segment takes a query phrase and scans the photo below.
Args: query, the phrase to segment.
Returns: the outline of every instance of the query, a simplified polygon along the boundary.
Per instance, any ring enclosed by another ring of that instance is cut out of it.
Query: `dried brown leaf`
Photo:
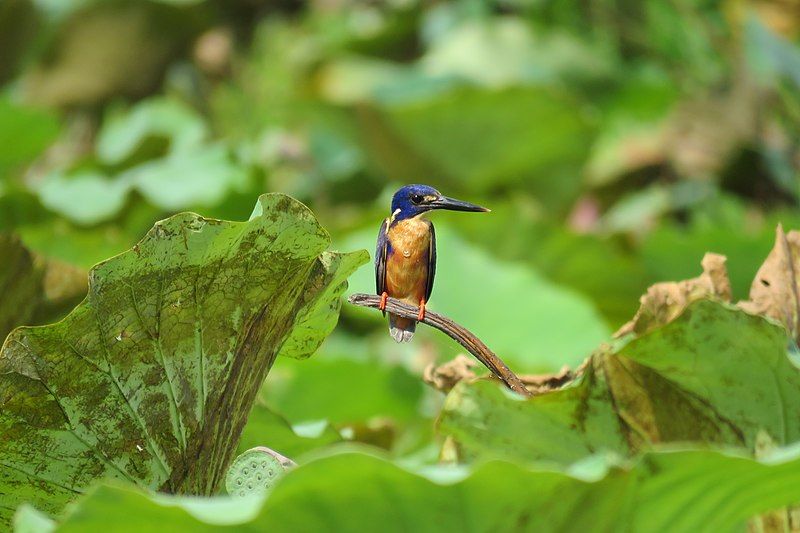
[[[519,375],[520,379],[531,392],[535,394],[540,394],[552,391],[558,389],[575,378],[577,373],[573,373],[568,366],[564,365],[557,373],[529,375]]]
[[[425,368],[423,375],[423,379],[427,384],[440,391],[447,393],[461,381],[471,382],[480,379],[497,379],[493,376],[489,375],[479,377],[473,369],[480,366],[477,361],[463,354],[459,354],[454,359],[438,366],[432,363]],[[566,364],[557,373],[528,375],[520,375],[519,378],[528,390],[535,394],[539,394],[558,389],[573,379],[577,376]]]
[[[790,231],[787,235],[780,224],[776,229],[776,236],[775,245],[754,278],[750,291],[750,300],[740,302],[739,307],[749,313],[767,316],[781,322],[790,332],[794,338],[798,338],[800,314],[798,307],[799,303],[797,274],[800,270],[800,231]]]
[[[473,369],[478,366],[478,362],[471,358],[463,354],[459,354],[452,360],[438,366],[433,363],[429,364],[425,369],[423,375],[423,379],[427,384],[440,391],[447,393],[459,382],[463,380],[471,381],[476,379],[477,376]]]
[[[703,273],[695,278],[678,282],[665,282],[654,284],[640,300],[640,307],[632,320],[621,327],[613,336],[618,337],[631,333],[639,335],[672,321],[693,301],[706,298],[714,298],[729,302],[732,296],[731,287],[725,264],[726,256],[707,252],[702,261]]]

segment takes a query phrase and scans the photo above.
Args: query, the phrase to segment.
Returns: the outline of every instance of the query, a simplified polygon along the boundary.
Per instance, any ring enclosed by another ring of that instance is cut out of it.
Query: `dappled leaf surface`
[[[0,523],[8,522],[15,506],[26,500],[49,512],[57,511],[95,479],[109,477],[171,492],[209,494],[219,487],[257,391],[278,352],[301,358],[313,351],[332,325],[323,312],[310,314],[305,310],[323,308],[333,315],[348,272],[367,259],[366,253],[321,255],[330,239],[306,207],[283,195],[265,195],[260,199],[256,215],[247,223],[223,222],[184,212],[159,223],[131,250],[96,266],[90,273],[89,296],[63,321],[46,327],[17,329],[7,338],[0,355],[0,474]],[[300,326],[304,343],[295,342]]]
[[[627,454],[649,448],[653,443],[676,442],[698,442],[754,448],[757,432],[762,429],[779,445],[800,440],[800,419],[793,415],[800,403],[800,374],[787,357],[785,331],[773,322],[714,301],[702,300],[690,304],[675,321],[636,338],[628,337],[612,347],[603,348],[591,357],[581,378],[564,388],[524,402],[507,394],[491,382],[461,383],[448,395],[440,422],[442,432],[455,438],[465,456],[500,456],[522,460],[575,461],[594,451],[607,450]]]
[[[380,524],[381,531],[442,531],[458,527],[473,531],[739,531],[747,517],[800,499],[800,486],[795,482],[800,472],[800,450],[793,447],[762,461],[711,451],[690,451],[649,453],[633,464],[615,465],[615,461],[596,456],[572,467],[569,472],[528,468],[503,462],[490,462],[470,471],[437,466],[418,474],[371,455],[350,452],[322,458],[286,473],[260,509],[257,499],[213,499],[200,502],[182,498],[152,497],[129,489],[100,487],[71,512],[59,531],[84,531],[117,523],[121,512],[132,531],[151,526],[169,530],[209,531],[213,524],[235,525],[238,531],[363,531],[365,524]]]

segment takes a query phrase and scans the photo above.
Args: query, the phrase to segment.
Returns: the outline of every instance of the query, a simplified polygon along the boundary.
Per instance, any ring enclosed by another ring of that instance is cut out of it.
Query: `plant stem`
[[[531,397],[532,393],[528,390],[520,379],[509,369],[507,365],[478,338],[468,330],[447,317],[426,310],[424,318],[421,322],[441,331],[460,344],[485,366],[511,390],[526,397]],[[388,298],[386,304],[386,311],[405,318],[416,320],[418,316],[418,308],[414,306],[393,298]],[[378,309],[380,304],[380,296],[358,293],[349,297],[349,302],[355,305],[371,308]]]

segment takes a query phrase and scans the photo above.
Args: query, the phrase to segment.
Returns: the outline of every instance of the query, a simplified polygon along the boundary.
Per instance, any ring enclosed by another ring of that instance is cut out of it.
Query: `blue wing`
[[[379,295],[386,291],[386,265],[388,249],[388,240],[387,235],[388,219],[384,219],[379,231],[375,255],[375,267],[376,293]]]
[[[433,288],[436,269],[436,263],[437,259],[436,252],[436,240],[435,229],[433,223],[430,223],[430,241],[428,259],[428,270],[425,301],[427,302],[430,298]]]

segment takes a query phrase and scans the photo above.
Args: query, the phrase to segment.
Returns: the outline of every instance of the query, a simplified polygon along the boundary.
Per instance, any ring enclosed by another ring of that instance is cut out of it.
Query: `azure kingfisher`
[[[426,304],[432,294],[436,264],[436,243],[433,223],[421,216],[429,211],[440,209],[473,212],[488,212],[489,209],[467,202],[446,197],[431,186],[414,184],[402,187],[392,196],[391,215],[383,221],[378,236],[375,260],[376,290],[381,297],[380,310],[384,312],[387,298],[392,297],[419,307],[417,320],[408,319],[389,313],[389,333],[397,343],[411,341],[418,321],[424,320]]]

